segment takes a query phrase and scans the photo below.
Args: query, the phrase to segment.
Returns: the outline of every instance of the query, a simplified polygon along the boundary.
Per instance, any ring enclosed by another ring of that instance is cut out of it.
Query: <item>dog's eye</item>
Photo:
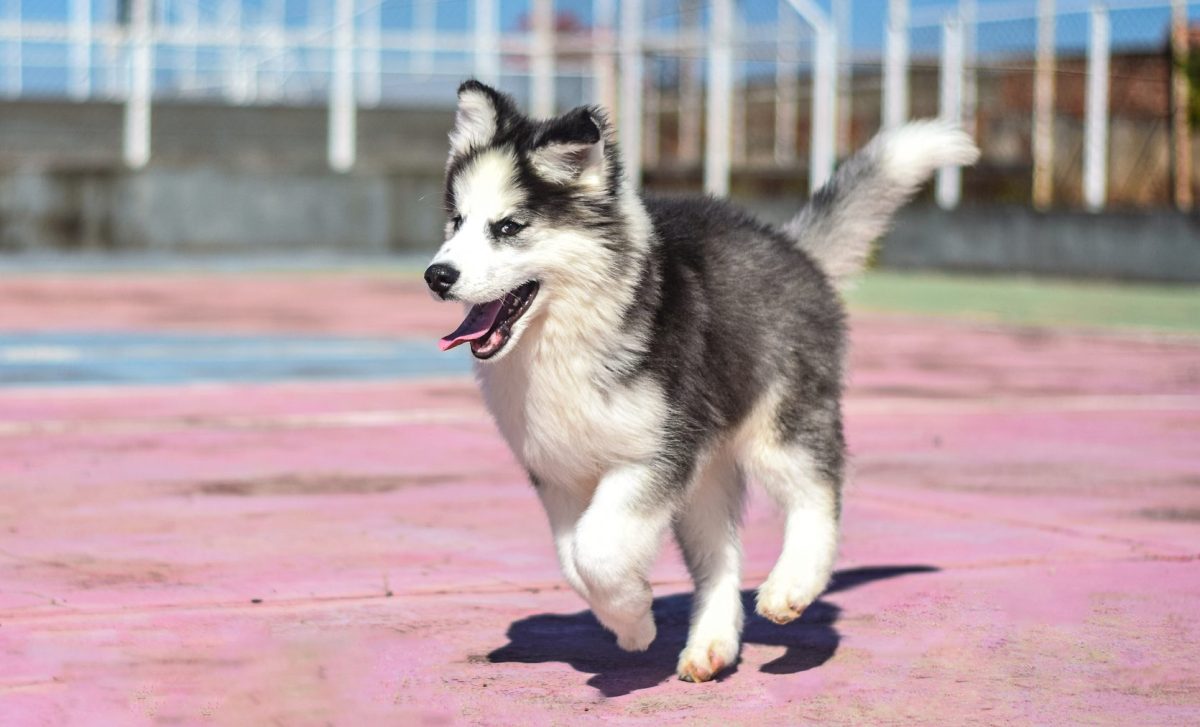
[[[515,235],[525,228],[526,226],[510,218],[505,218],[493,224],[493,230],[496,235],[501,236],[511,236]]]
[[[459,215],[455,215],[450,220],[454,231],[458,231],[462,225],[464,219]]]

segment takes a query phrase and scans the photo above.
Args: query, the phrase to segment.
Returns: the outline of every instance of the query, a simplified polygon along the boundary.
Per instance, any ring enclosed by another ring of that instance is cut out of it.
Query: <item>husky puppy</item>
[[[918,122],[881,135],[844,164],[793,220],[779,228],[763,223],[720,199],[642,199],[626,179],[606,114],[596,107],[580,107],[552,120],[530,119],[518,110],[512,98],[474,80],[460,86],[445,185],[446,239],[424,276],[435,297],[467,304],[466,318],[441,344],[443,350],[468,342],[487,405],[545,508],[564,576],[626,651],[646,650],[656,635],[648,573],[665,531],[672,528],[696,585],[688,642],[678,661],[678,677],[695,683],[711,679],[738,658],[742,623],[739,525],[746,479],[755,479],[786,513],[783,553],[758,592],[757,613],[780,625],[796,619],[827,585],[836,555],[845,454],[840,405],[847,323],[835,285],[862,268],[872,242],[884,233],[892,215],[937,167],[972,163],[979,153],[966,133],[944,122]]]

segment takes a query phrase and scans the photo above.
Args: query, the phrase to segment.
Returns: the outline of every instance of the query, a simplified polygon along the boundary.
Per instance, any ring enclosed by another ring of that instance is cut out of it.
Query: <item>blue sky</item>
[[[1113,13],[1112,25],[1114,46],[1158,44],[1164,36],[1168,13],[1165,7],[1161,9]],[[882,45],[887,0],[856,0],[852,5],[852,48],[863,53],[878,52]],[[1023,46],[1032,42],[1033,21],[986,25],[981,33],[980,46],[1012,44]],[[15,2],[19,2],[23,16],[30,20],[52,20],[65,18],[71,0],[2,0],[0,11],[6,14]],[[435,0],[439,27],[447,30],[469,28],[472,0]],[[331,13],[333,0],[284,0],[289,25],[303,25],[314,15],[318,17]],[[385,27],[404,28],[413,26],[415,0],[383,0],[382,15]],[[771,23],[777,18],[778,0],[741,0],[738,5],[744,19],[754,23]],[[1061,46],[1082,47],[1086,39],[1087,22],[1085,16],[1071,16],[1060,20],[1058,38]],[[674,23],[677,3],[672,0],[643,0],[648,18],[667,28]],[[159,0],[172,16],[186,2],[198,7],[203,18],[216,21],[223,0]],[[529,8],[529,0],[500,0],[501,23],[505,29],[515,29]],[[557,0],[558,13],[573,14],[587,24],[592,12],[592,0]],[[255,24],[274,0],[242,0],[243,13],[248,24]],[[953,0],[911,0],[914,10],[933,7],[953,8]],[[913,45],[937,44],[937,32],[931,30],[914,32]],[[110,14],[117,0],[91,0],[98,14]],[[999,3],[1011,5],[1014,0],[979,0],[980,7]],[[831,0],[816,0],[822,7],[829,8]],[[378,0],[359,0],[360,8]],[[1192,17],[1200,16],[1200,8],[1193,8]],[[1036,0],[1028,0],[1029,9],[1035,8]]]

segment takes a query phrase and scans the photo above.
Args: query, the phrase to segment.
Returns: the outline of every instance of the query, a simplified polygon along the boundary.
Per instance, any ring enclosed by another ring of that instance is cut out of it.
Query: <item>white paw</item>
[[[647,650],[656,637],[656,626],[652,614],[648,612],[643,617],[628,628],[615,629],[618,646],[625,651],[640,652]]]
[[[723,669],[733,664],[737,657],[739,644],[736,639],[716,639],[694,645],[690,644],[681,652],[677,667],[677,675],[681,680],[697,683],[711,680]]]
[[[758,591],[756,606],[757,613],[776,624],[786,624],[798,618],[803,612],[824,590],[825,584],[819,581],[805,580],[798,583],[781,583],[773,578],[769,578]]]

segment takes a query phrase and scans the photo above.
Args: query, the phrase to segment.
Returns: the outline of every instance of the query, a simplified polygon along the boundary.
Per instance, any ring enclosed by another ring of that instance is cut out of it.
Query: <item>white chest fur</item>
[[[666,408],[660,387],[645,378],[608,385],[603,350],[582,345],[580,338],[560,329],[562,325],[552,319],[535,322],[518,343],[518,347],[501,361],[478,368],[485,400],[514,454],[543,484],[583,490],[589,493],[600,477],[617,464],[648,461],[659,451]]]

